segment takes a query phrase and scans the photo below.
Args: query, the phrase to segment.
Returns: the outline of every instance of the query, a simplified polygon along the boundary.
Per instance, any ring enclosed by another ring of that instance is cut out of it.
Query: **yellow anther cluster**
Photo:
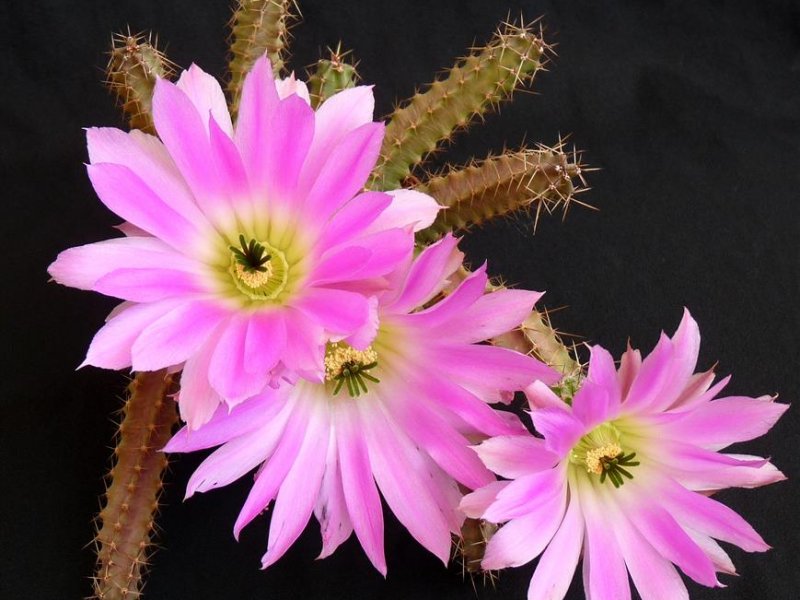
[[[240,263],[236,263],[234,267],[236,275],[243,284],[252,289],[257,289],[268,283],[273,273],[273,268],[270,261],[267,261],[262,267],[266,271],[250,270]]]
[[[587,472],[599,475],[603,472],[603,468],[602,459],[606,458],[611,459],[615,458],[622,453],[621,447],[615,443],[610,443],[601,447],[595,448],[587,451],[585,461]]]
[[[343,368],[346,364],[367,365],[371,364],[377,361],[378,356],[374,349],[370,346],[363,350],[357,350],[344,343],[338,342],[329,345],[325,356],[324,363],[327,380],[332,381],[341,374]]]

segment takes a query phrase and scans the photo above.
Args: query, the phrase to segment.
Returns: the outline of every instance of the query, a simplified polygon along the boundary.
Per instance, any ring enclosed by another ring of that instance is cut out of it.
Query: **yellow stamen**
[[[261,266],[267,270],[261,271],[248,269],[240,263],[235,263],[234,270],[236,275],[241,282],[251,289],[256,289],[267,284],[273,273],[273,268],[270,260]]]
[[[350,365],[358,365],[363,366],[371,364],[377,361],[378,356],[374,349],[370,346],[363,350],[357,350],[344,343],[338,342],[329,344],[324,360],[326,376],[326,380],[332,381],[341,375],[344,367]]]
[[[603,458],[611,459],[615,458],[622,453],[621,447],[615,443],[610,443],[600,447],[591,449],[586,452],[585,462],[588,473],[593,473],[598,475],[603,472]]]

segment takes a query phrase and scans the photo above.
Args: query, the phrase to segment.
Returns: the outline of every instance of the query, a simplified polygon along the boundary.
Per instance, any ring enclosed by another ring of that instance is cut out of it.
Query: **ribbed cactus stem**
[[[454,130],[465,127],[474,119],[509,97],[516,88],[528,84],[541,68],[547,47],[541,36],[541,30],[522,24],[505,23],[498,30],[488,45],[475,49],[423,92],[415,95],[403,106],[395,110],[387,127],[379,163],[373,176],[371,187],[378,189],[392,189],[399,187],[417,165],[443,141],[450,139]]]
[[[134,34],[115,34],[112,38],[112,45],[106,69],[107,84],[119,99],[123,110],[127,115],[131,129],[139,129],[149,133],[154,133],[151,111],[153,90],[157,79],[171,77],[174,72],[174,66],[157,47],[157,42],[152,35]]]
[[[541,146],[536,149],[526,149],[488,158],[461,168],[451,169],[416,186],[417,189],[431,195],[444,207],[431,227],[420,233],[418,239],[423,242],[434,241],[447,232],[481,224],[493,218],[512,214],[521,210],[535,210],[535,226],[542,211],[550,213],[560,206],[566,209],[575,195],[585,190],[583,175],[585,166],[580,163],[578,152],[564,153],[563,142],[552,148]]]
[[[347,60],[350,53],[341,51],[341,44],[334,50],[329,48],[329,58],[320,59],[308,71],[307,81],[313,107],[316,108],[329,97],[342,90],[354,87],[359,79],[356,69],[356,64],[352,64]]]
[[[492,340],[498,345],[516,350],[526,354],[532,354],[561,373],[566,377],[579,377],[582,368],[579,362],[575,360],[569,348],[563,341],[557,331],[550,323],[549,318],[546,313],[534,310],[517,329]]]
[[[126,401],[119,429],[119,439],[115,452],[115,463],[109,474],[111,481],[106,493],[106,504],[98,516],[99,528],[96,538],[98,547],[94,591],[96,598],[102,600],[131,600],[140,596],[142,571],[146,563],[158,500],[162,487],[162,474],[168,460],[160,450],[166,443],[177,420],[176,405],[169,395],[175,392],[173,377],[162,371],[138,373],[129,386],[129,397]]]
[[[238,0],[237,6],[230,22],[231,31],[229,68],[230,78],[228,85],[231,101],[231,113],[236,114],[245,77],[256,60],[266,54],[272,63],[274,75],[277,77],[284,73],[288,57],[289,31],[292,22],[300,15],[295,0]]]

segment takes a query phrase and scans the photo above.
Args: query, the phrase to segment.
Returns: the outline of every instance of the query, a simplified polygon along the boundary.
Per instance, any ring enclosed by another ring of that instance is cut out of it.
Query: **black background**
[[[800,174],[800,7],[792,2],[565,2],[309,0],[301,3],[306,21],[296,29],[293,66],[298,70],[339,39],[357,52],[364,81],[374,84],[381,115],[476,41],[484,41],[506,13],[544,16],[558,55],[550,71],[536,80],[537,95],[523,95],[456,140],[446,157],[457,162],[527,140],[551,143],[567,132],[601,171],[591,174],[592,190],[583,197],[601,211],[571,210],[566,220],[545,217],[534,237],[527,219],[513,219],[472,232],[463,243],[473,263],[489,258],[491,272],[527,288],[548,290],[547,307],[570,306],[556,315],[556,325],[621,353],[627,337],[650,350],[661,328],[674,331],[684,305],[692,310],[703,331],[702,368],[719,361],[719,373],[734,373],[731,394],[781,393],[784,402],[798,398],[798,191]],[[50,0],[0,5],[2,162],[2,359],[0,363],[2,509],[0,598],[80,598],[89,592],[92,526],[113,433],[110,415],[118,407],[124,376],[95,369],[74,370],[114,300],[49,284],[44,270],[60,249],[108,237],[117,219],[96,200],[81,163],[86,159],[82,126],[122,124],[113,101],[100,84],[109,34],[126,26],[158,30],[171,58],[184,67],[194,61],[216,76],[223,76],[228,2],[116,1],[72,2]],[[265,598],[473,598],[476,594],[455,565],[446,570],[390,518],[387,522],[388,580],[373,570],[353,538],[327,561],[313,561],[319,549],[318,529],[313,523],[285,558],[264,573],[257,568],[266,544],[266,519],[261,517],[235,543],[230,531],[247,488],[245,482],[181,503],[185,483],[200,455],[174,461],[159,523],[163,530],[146,594],[147,599]],[[689,584],[695,598],[797,598],[800,589],[797,526],[800,424],[794,407],[765,439],[745,445],[749,452],[766,454],[793,479],[761,490],[732,490],[718,495],[752,523],[776,549],[758,556],[731,550],[741,577],[722,577],[728,590],[708,590]],[[479,598],[523,599],[533,565],[503,573],[495,590],[479,588]],[[577,580],[569,597],[583,597]]]

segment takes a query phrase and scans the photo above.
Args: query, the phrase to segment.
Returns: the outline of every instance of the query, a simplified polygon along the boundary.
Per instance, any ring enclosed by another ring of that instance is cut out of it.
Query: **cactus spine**
[[[568,155],[562,150],[565,145],[561,142],[553,148],[541,146],[534,150],[528,149],[506,153],[480,161],[459,169],[452,169],[416,186],[417,190],[430,194],[445,208],[439,214],[433,225],[419,234],[419,240],[425,242],[433,241],[448,231],[465,229],[472,225],[483,223],[495,217],[512,214],[517,211],[536,207],[535,226],[543,209],[549,213],[559,207],[567,208],[574,195],[586,189],[583,177],[585,166],[580,163],[578,153],[574,151]]]
[[[315,109],[328,98],[338,92],[355,86],[359,80],[359,76],[356,70],[357,64],[352,64],[346,60],[350,52],[341,52],[341,42],[335,50],[329,48],[329,58],[323,58],[314,63],[313,70],[309,68],[307,81],[312,105]]]
[[[528,84],[541,68],[547,47],[540,34],[536,34],[530,25],[506,23],[496,32],[488,46],[477,48],[429,86],[427,90],[414,96],[402,107],[395,110],[387,127],[379,163],[374,174],[371,187],[378,189],[393,189],[399,187],[410,174],[413,168],[424,160],[426,156],[435,150],[440,142],[450,138],[454,130],[465,127],[474,119],[509,97],[517,87]]]
[[[149,133],[155,133],[151,113],[151,104],[154,87],[157,79],[171,77],[174,73],[174,66],[157,47],[157,42],[151,35],[131,34],[129,30],[126,34],[113,34],[109,60],[106,68],[107,84],[120,101],[124,113],[128,116],[131,129],[140,129]]]
[[[239,0],[230,23],[231,32],[229,69],[230,77],[228,85],[231,101],[231,114],[236,114],[245,77],[256,60],[266,53],[273,66],[274,75],[278,78],[284,71],[288,56],[289,30],[292,23],[300,13],[294,0]]]
[[[129,397],[125,405],[115,455],[116,463],[109,473],[110,483],[106,493],[106,504],[98,516],[99,526],[97,536],[97,566],[94,582],[95,597],[101,600],[130,600],[140,596],[142,570],[146,563],[154,517],[162,484],[162,474],[167,462],[166,456],[159,451],[167,442],[177,418],[175,403],[168,395],[175,392],[173,378],[164,370],[156,372],[139,373],[129,386]]]

